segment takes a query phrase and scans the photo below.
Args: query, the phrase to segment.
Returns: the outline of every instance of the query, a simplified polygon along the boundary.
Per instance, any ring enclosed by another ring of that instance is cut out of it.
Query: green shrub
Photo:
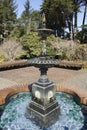
[[[55,43],[56,44],[57,43],[58,44],[61,40],[61,38],[57,37],[53,36],[55,35],[52,35],[48,36],[46,41],[47,49],[47,54],[50,55],[57,57],[59,54],[57,53],[60,53],[56,47]]]
[[[59,42],[63,40],[62,39],[58,37],[53,36],[55,35],[51,35],[47,37],[47,43],[51,44],[55,42]]]
[[[26,52],[26,56],[29,57],[39,56],[40,55],[42,50],[41,51],[42,46],[42,42],[41,38],[38,34],[37,32],[30,32],[30,33],[26,35],[21,38],[21,42],[23,46],[23,48],[24,48]],[[52,36],[47,37],[46,43],[46,47],[47,51],[46,49],[47,55],[54,55],[55,57],[56,54],[55,47],[51,44],[55,41],[59,39],[54,37],[56,36],[50,35]]]
[[[21,37],[25,34],[25,30],[24,26],[17,26],[11,31],[11,35],[10,33],[9,38],[14,38],[18,40],[19,42],[20,38]]]
[[[80,32],[77,33],[76,38],[82,43],[87,43],[87,28],[83,28]]]
[[[30,32],[29,34],[23,36],[20,41],[21,41],[22,44],[24,49],[26,52],[26,56],[29,57],[39,56],[41,53],[41,43],[42,45],[40,37],[39,38],[38,33],[34,32]]]

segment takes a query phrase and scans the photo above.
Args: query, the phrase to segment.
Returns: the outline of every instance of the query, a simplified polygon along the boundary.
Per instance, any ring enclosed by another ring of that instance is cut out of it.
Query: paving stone
[[[68,89],[70,89],[77,93],[78,92],[82,98],[81,100],[85,102],[87,102],[87,74],[87,70],[73,70],[57,68],[50,68],[48,71],[47,76],[48,74],[49,79],[53,81],[56,84]],[[24,84],[30,84],[38,80],[40,76],[40,73],[38,68],[32,67],[27,67],[23,68],[15,69],[3,71],[0,72],[0,89],[1,89],[17,85]],[[85,97],[86,101],[84,99]]]

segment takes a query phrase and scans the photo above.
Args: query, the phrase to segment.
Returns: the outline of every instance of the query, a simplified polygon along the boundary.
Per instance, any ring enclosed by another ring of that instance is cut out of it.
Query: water
[[[77,105],[73,99],[73,96],[66,94],[62,92],[57,92],[56,94],[56,98],[60,106],[61,113],[59,117],[59,119],[56,123],[49,127],[44,129],[40,128],[40,126],[36,125],[36,123],[35,122],[28,119],[27,120],[25,115],[26,111],[26,108],[31,100],[31,93],[27,92],[23,92],[16,95],[12,95],[14,96],[10,97],[9,102],[6,106],[2,116],[1,117],[0,128],[2,128],[4,130],[79,130],[83,127],[84,123],[84,117],[81,111],[81,109],[79,105]]]

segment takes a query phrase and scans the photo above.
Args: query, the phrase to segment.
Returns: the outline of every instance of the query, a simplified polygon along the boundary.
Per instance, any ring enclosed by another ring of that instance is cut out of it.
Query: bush
[[[79,45],[78,47],[77,45],[77,49],[76,47],[74,58],[77,60],[87,60],[87,45]]]
[[[20,37],[21,37],[25,34],[25,30],[24,26],[17,26],[11,31],[11,35],[10,33],[9,38],[14,38],[18,40],[19,42]]]
[[[1,50],[3,57],[4,55],[5,60],[12,60],[19,59],[22,54],[23,50],[21,44],[20,46],[20,42],[19,44],[15,39],[10,39],[6,41],[0,46],[0,52]]]
[[[79,41],[80,40],[81,43],[87,43],[87,28],[83,28],[80,32],[77,33],[76,37]]]
[[[26,35],[21,38],[21,42],[23,46],[24,50],[25,49],[27,57],[32,57],[41,55],[42,43],[41,37],[39,36],[37,32],[30,32],[30,33]],[[55,52],[56,48],[51,44],[57,39],[59,38],[54,38],[56,37],[52,35],[48,37],[47,36],[46,45],[46,49],[47,55],[55,55],[56,54],[56,50]]]
[[[61,52],[59,51],[58,51],[57,47],[58,43],[62,41],[61,38],[57,37],[53,36],[55,35],[52,35],[48,36],[46,41],[47,49],[47,54],[50,55],[55,56],[57,58],[58,57],[62,57],[60,56],[59,56]]]
[[[39,35],[38,37],[38,33],[34,32],[30,32],[29,34],[23,36],[20,41],[23,46],[23,47],[26,52],[26,56],[29,57],[39,56],[41,53],[41,43],[42,45]]]

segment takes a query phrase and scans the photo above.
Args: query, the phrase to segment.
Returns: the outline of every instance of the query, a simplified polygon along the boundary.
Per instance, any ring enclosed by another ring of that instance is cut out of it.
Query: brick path
[[[60,68],[51,68],[48,70],[48,76],[50,80],[54,81],[56,85],[57,84],[57,88],[59,92],[59,90],[61,91],[62,90],[66,92],[70,91],[71,94],[73,92],[77,93],[81,99],[82,103],[87,104],[87,70],[79,70],[77,71],[78,70],[60,69]],[[7,94],[12,91],[11,89],[15,89],[15,87],[11,87],[11,86],[18,86],[18,84],[24,84],[22,89],[25,89],[24,85],[27,87],[27,85],[26,84],[30,84],[36,81],[36,80],[38,80],[40,76],[40,73],[39,70],[36,68],[35,67],[25,67],[25,68],[20,68],[20,69],[12,69],[12,70],[2,71],[0,72],[0,89],[6,88],[6,91],[5,91],[5,89],[0,91],[1,93],[0,93],[1,95],[0,96],[1,98],[0,99],[1,101],[0,102],[3,103],[5,100],[4,100]],[[21,89],[19,88],[19,90],[16,91],[19,91]],[[7,90],[9,91],[7,92]],[[3,91],[2,93],[1,91]],[[6,94],[6,92],[8,93]],[[4,93],[4,96],[3,96]]]
[[[26,68],[14,69],[5,71],[1,71],[0,74],[0,88],[2,88],[6,86],[6,87],[12,84],[12,86],[16,84],[23,84],[28,83],[26,84],[30,83],[29,84],[33,82],[34,82],[39,79],[40,75],[39,69],[34,67],[24,67]],[[87,90],[87,79],[86,81],[87,74],[87,70],[73,70],[65,69],[55,68],[51,68],[48,70],[48,74],[47,74],[49,78],[50,79],[56,83],[57,85],[57,83],[64,84],[68,84],[80,87],[82,87]]]

